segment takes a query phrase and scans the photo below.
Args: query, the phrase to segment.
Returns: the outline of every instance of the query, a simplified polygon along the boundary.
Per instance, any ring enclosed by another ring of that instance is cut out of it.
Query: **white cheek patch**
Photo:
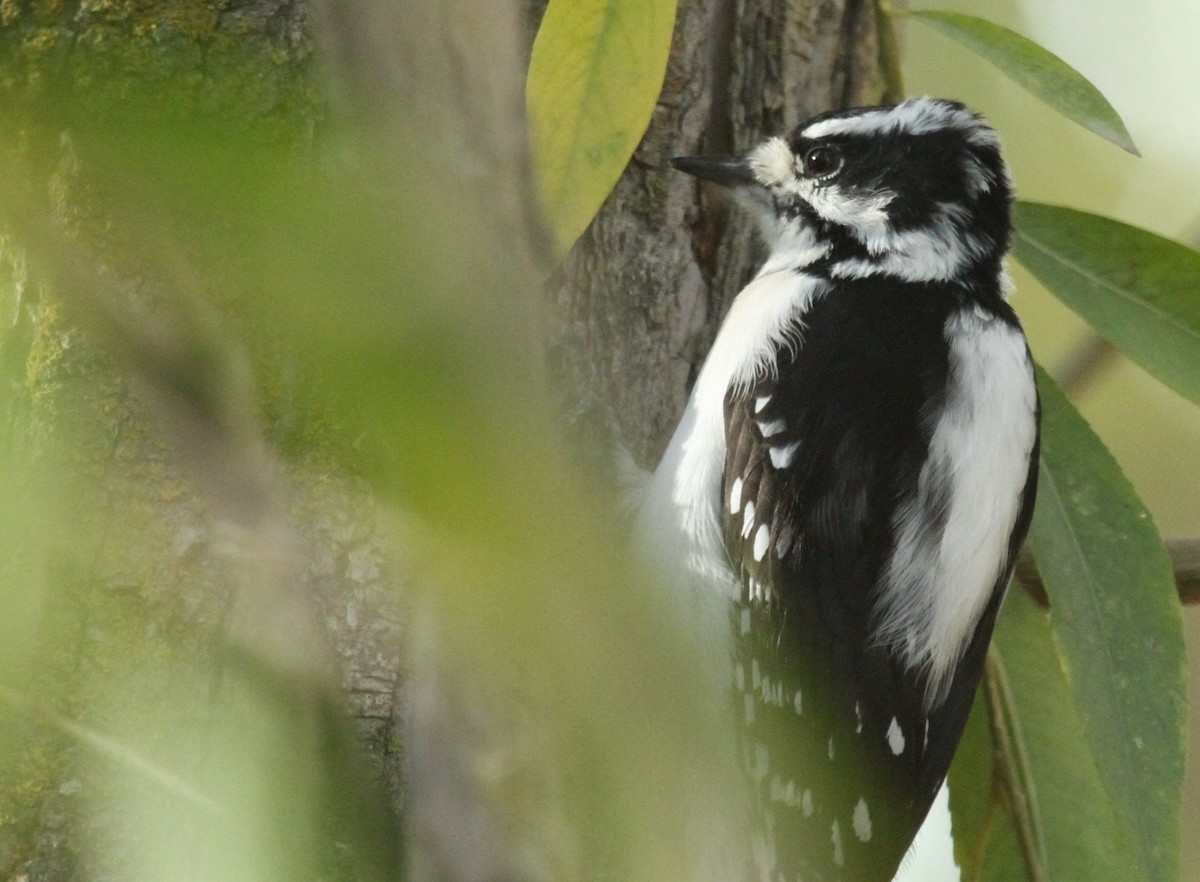
[[[851,229],[857,238],[870,241],[881,240],[886,236],[889,229],[888,207],[896,197],[894,193],[886,190],[872,193],[848,193],[835,184],[822,186],[819,182],[801,181],[797,189],[798,194],[807,202],[820,217],[835,224]]]

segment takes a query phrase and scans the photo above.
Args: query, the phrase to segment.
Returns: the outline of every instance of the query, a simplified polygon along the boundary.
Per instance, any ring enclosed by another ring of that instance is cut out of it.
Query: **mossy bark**
[[[229,475],[197,467],[194,447],[202,446],[203,421],[182,424],[163,407],[160,391],[75,308],[96,294],[87,284],[30,276],[25,251],[41,235],[23,222],[45,212],[64,243],[123,301],[170,327],[174,278],[153,255],[157,243],[194,241],[196,219],[183,204],[155,232],[156,242],[138,241],[146,229],[119,208],[131,202],[121,182],[96,172],[106,121],[136,118],[141,106],[171,109],[154,126],[185,126],[199,117],[237,126],[247,142],[307,149],[326,108],[314,75],[313,43],[303,4],[289,0],[179,0],[175,2],[7,0],[0,5],[0,144],[8,188],[0,246],[0,353],[4,369],[4,432],[17,467],[46,475],[63,490],[43,503],[53,524],[37,628],[20,693],[35,703],[2,708],[6,762],[0,764],[0,879],[59,880],[104,876],[106,859],[85,846],[111,839],[112,813],[80,767],[90,750],[47,719],[54,712],[102,734],[133,703],[147,722],[143,744],[124,745],[154,755],[156,735],[190,720],[203,729],[207,695],[180,707],[179,682],[201,670],[218,690],[226,660],[222,649],[249,536],[273,518],[304,552],[288,586],[308,606],[326,645],[312,651],[329,666],[376,774],[399,800],[399,744],[395,716],[402,615],[394,588],[402,579],[379,529],[370,495],[310,436],[316,419],[301,392],[303,369],[269,335],[249,328],[244,305],[204,272],[223,256],[187,250],[179,256],[219,339],[238,340],[198,372],[244,357],[256,376],[248,391],[259,411],[241,426],[282,443],[288,455],[263,457],[271,477],[212,493]],[[298,424],[310,437],[288,438]]]

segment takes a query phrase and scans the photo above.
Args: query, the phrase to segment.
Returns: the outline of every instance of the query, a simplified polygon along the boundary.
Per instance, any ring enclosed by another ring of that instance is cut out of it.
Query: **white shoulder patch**
[[[934,429],[928,456],[914,497],[903,502],[895,515],[896,552],[887,571],[878,609],[878,637],[897,650],[910,669],[928,671],[927,710],[942,701],[955,667],[1007,562],[1009,537],[1017,517],[1035,438],[1036,390],[1033,369],[1024,338],[1017,329],[976,309],[960,310],[947,321],[945,332],[950,346],[950,367],[945,407]],[[945,529],[940,531],[932,525],[929,512],[940,504],[945,506]]]

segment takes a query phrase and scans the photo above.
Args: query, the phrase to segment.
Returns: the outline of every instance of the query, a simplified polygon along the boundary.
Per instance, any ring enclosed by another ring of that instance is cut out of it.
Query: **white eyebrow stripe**
[[[992,129],[968,109],[928,97],[921,97],[907,100],[893,107],[821,120],[812,124],[802,131],[802,138],[817,139],[840,135],[861,135],[903,132],[913,135],[920,135],[948,129],[957,129],[967,133],[969,140],[978,146],[998,147],[998,138]]]

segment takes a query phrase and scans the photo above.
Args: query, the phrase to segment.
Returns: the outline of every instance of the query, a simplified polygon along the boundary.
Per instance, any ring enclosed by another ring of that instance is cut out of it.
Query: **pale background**
[[[961,0],[948,3],[913,3],[914,8],[939,8],[982,16],[1024,34],[1050,49],[1090,79],[1118,110],[1143,155],[1139,160],[1054,114],[972,54],[919,23],[910,22],[903,32],[907,93],[959,98],[986,114],[1000,131],[1021,197],[1102,213],[1194,245],[1200,237],[1200,51],[1200,2],[1190,0],[1020,0]],[[1200,411],[1126,361],[1108,364],[1076,401],[1134,482],[1166,537],[1200,536]],[[1081,340],[1083,323],[1017,270],[1015,305],[1026,322],[1036,358],[1052,370]],[[1200,882],[1200,837],[1186,835],[1200,826],[1200,678],[1200,608],[1186,611],[1189,655],[1192,661],[1190,753],[1184,798],[1182,882]],[[921,853],[914,855],[901,877],[907,882],[941,882],[958,878],[949,861],[946,837],[926,830]]]

